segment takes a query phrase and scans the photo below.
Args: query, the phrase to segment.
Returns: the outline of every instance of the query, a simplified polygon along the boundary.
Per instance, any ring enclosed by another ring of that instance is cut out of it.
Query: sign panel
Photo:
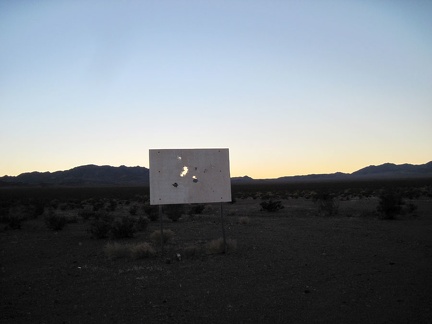
[[[150,205],[202,203],[225,202],[231,201],[231,190],[229,160],[229,149],[152,149],[149,151],[150,169]]]

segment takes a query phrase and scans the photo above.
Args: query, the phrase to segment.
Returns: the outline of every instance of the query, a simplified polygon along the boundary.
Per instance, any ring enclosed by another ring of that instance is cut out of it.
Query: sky
[[[424,164],[432,160],[432,1],[374,0],[304,0],[231,0],[181,1],[177,0],[31,1],[0,1],[0,175],[16,176],[22,172],[67,170],[80,165],[149,166],[149,149],[200,148],[229,148],[231,176],[249,176],[257,179],[317,173],[352,172],[369,165],[388,163]]]

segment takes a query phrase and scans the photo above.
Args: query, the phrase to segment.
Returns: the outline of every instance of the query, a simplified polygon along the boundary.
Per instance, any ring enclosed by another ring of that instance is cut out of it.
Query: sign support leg
[[[226,245],[226,237],[224,224],[223,209],[223,203],[220,203],[220,214],[222,230],[223,238],[224,250],[223,250],[225,254],[227,252]]]
[[[163,228],[162,205],[159,205],[159,217],[160,223],[161,245],[161,255],[163,258],[164,250],[164,241],[163,232]]]

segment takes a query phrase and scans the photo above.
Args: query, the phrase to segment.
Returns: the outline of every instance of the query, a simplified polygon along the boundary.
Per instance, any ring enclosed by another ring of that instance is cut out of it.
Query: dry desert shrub
[[[223,238],[219,238],[208,243],[207,250],[208,254],[218,254],[226,252],[227,253],[235,251],[237,248],[237,241],[232,239],[227,239],[226,242],[226,251],[224,251],[224,242]]]
[[[131,244],[111,243],[107,243],[104,248],[104,252],[107,257],[111,259],[123,258],[127,258],[140,259],[152,257],[156,255],[156,251],[150,244],[145,242],[140,242],[142,243]]]
[[[261,208],[262,211],[275,212],[279,210],[284,208],[281,201],[275,201],[271,199],[267,200],[263,200],[260,204]]]
[[[339,203],[335,195],[330,193],[325,192],[323,193],[319,193],[315,196],[314,200],[318,205],[318,213],[323,216],[327,216],[328,217],[337,215],[339,211]]]
[[[201,248],[198,246],[194,245],[190,245],[186,247],[185,246],[183,253],[185,258],[190,259],[188,258],[193,258],[197,256],[201,253]]]
[[[246,225],[250,223],[250,218],[246,216],[242,217],[240,217],[238,221],[239,225],[240,224]]]
[[[111,243],[107,243],[104,248],[104,252],[107,257],[111,259],[121,258],[125,258],[130,256],[130,246],[129,244]]]
[[[189,215],[198,214],[202,214],[206,206],[203,204],[194,204],[190,205],[188,213]]]
[[[156,251],[155,250],[149,243],[143,242],[144,243],[133,244],[135,245],[130,245],[130,256],[134,259],[140,259],[152,257],[156,255]]]
[[[78,216],[82,218],[85,221],[93,217],[94,218],[95,218],[96,212],[91,209],[90,207],[87,207],[82,209],[78,212]]]
[[[163,242],[165,243],[167,242],[175,235],[173,231],[169,229],[165,229],[167,230],[163,230]],[[156,230],[150,235],[150,239],[154,242],[156,243],[160,243],[161,241],[161,232],[160,230]]]
[[[392,220],[396,219],[396,215],[400,214],[402,210],[402,206],[404,203],[401,194],[395,191],[389,189],[381,192],[379,196],[379,202],[376,210],[380,213],[380,218],[387,220]]]
[[[135,232],[136,232],[135,221],[132,217],[128,216],[123,216],[125,217],[118,218],[114,220],[111,225],[111,233],[113,237],[117,239],[124,238],[131,238],[133,237]]]
[[[89,231],[94,238],[98,239],[102,239],[108,237],[108,235],[111,229],[111,221],[110,219],[102,218],[97,218],[92,221],[90,225]]]
[[[67,224],[67,220],[65,216],[58,213],[51,209],[52,210],[49,210],[45,217],[45,223],[48,229],[50,229],[54,231],[59,231],[63,229],[66,225]]]
[[[147,228],[150,221],[146,216],[139,216],[136,220],[136,227],[137,231],[145,231]]]
[[[2,212],[0,216],[0,223],[4,223],[8,225],[4,228],[6,229],[9,228],[14,230],[21,229],[21,224],[26,218],[21,209],[13,208],[9,209],[5,208]]]
[[[74,214],[68,214],[70,215],[65,215],[67,224],[73,224],[78,223],[79,219],[78,220],[78,215]]]
[[[174,222],[178,221],[181,217],[184,211],[184,205],[182,204],[174,204],[170,205],[166,205],[162,208],[166,216]]]

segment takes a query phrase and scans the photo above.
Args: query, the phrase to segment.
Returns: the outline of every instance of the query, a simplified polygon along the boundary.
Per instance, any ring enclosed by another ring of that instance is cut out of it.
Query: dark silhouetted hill
[[[386,163],[381,165],[376,166],[372,165],[364,168],[352,173],[353,176],[363,176],[398,177],[429,175],[432,175],[432,160],[431,162],[421,165],[404,164],[398,165],[390,163]]]
[[[148,186],[149,182],[149,170],[144,167],[129,167],[123,166],[117,167],[107,166],[85,165],[64,171],[48,172],[36,172],[24,173],[14,177],[4,177],[0,178],[0,183],[13,185],[48,185],[69,186],[93,186],[97,185],[106,186]]]
[[[14,177],[10,176],[5,176],[0,178],[0,187],[17,186],[149,186],[149,169],[144,167],[130,167],[122,166],[118,167],[90,165],[84,165],[66,171],[46,172],[34,172],[24,173]],[[432,161],[421,165],[403,164],[399,165],[388,163],[376,166],[372,165],[361,169],[350,174],[340,172],[329,174],[316,174],[282,177],[274,179],[254,179],[248,176],[230,178],[233,184],[248,184],[258,182],[275,182],[279,183],[290,182],[314,182],[325,181],[383,179],[426,178],[432,178]]]

